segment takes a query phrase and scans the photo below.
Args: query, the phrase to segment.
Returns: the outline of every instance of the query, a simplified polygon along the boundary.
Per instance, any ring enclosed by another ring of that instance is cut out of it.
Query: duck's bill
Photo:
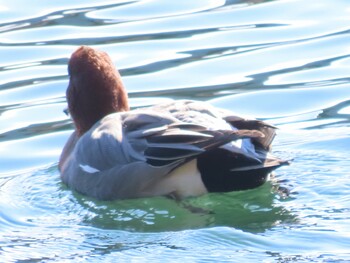
[[[68,116],[70,115],[68,107],[67,107],[62,111]]]

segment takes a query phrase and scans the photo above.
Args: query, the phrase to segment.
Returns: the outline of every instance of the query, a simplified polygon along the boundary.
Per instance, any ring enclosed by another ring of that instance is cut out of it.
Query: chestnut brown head
[[[127,94],[124,87],[120,76],[113,64],[109,56],[105,53],[86,46],[82,46],[73,53],[69,61],[68,70],[70,78],[68,87],[66,93],[69,111],[73,119],[78,136],[80,136],[87,131],[98,121],[110,113],[129,110]]]

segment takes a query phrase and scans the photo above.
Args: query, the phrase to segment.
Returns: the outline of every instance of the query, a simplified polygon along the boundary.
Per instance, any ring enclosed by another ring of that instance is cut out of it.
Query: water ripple
[[[0,262],[31,261],[82,261],[109,262],[152,261],[227,262],[231,261],[300,262],[320,261],[337,262],[348,259],[350,210],[349,206],[349,164],[348,160],[350,127],[349,58],[350,6],[347,0],[321,0],[307,6],[303,0],[267,1],[259,0],[195,1],[147,0],[59,1],[33,1],[16,0],[0,3]],[[292,166],[280,168],[270,183],[251,191],[223,194],[212,194],[178,203],[165,198],[103,202],[84,197],[69,190],[60,182],[57,161],[63,145],[73,128],[71,120],[62,111],[66,107],[65,92],[68,83],[67,64],[70,54],[80,45],[91,45],[109,53],[122,74],[133,108],[178,98],[208,100],[213,104],[246,115],[269,121],[279,127],[274,148],[275,155],[294,160]],[[291,194],[283,194],[283,188]]]

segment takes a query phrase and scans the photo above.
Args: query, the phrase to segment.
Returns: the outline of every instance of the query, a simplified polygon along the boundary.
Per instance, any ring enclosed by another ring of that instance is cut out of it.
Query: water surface
[[[0,262],[116,262],[184,261],[191,262],[331,262],[350,261],[350,160],[350,85],[349,81],[350,71],[350,3],[345,0],[323,0],[306,2],[301,0],[249,1],[230,0],[178,1],[165,0],[113,1],[34,1],[14,0],[0,3]],[[57,163],[60,152],[73,128],[71,120],[62,112],[66,106],[65,95],[68,79],[66,67],[70,54],[80,45],[89,45],[108,52],[120,71],[134,108],[174,99],[187,99],[208,100],[213,104],[241,114],[268,121],[280,128],[272,151],[281,157],[294,160],[291,166],[279,169],[272,180],[258,189],[224,194],[212,194],[177,202],[162,197],[124,201],[102,202],[73,193],[60,182]]]

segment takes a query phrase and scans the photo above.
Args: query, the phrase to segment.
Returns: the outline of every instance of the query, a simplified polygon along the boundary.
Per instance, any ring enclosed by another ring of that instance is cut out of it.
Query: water
[[[34,1],[14,0],[0,2],[0,262],[180,262],[350,262],[350,163],[349,159],[350,131],[350,33],[350,2],[345,0],[291,1],[188,0],[184,1],[159,0],[127,1]],[[66,67],[69,56],[78,46],[84,43],[109,52],[120,71],[131,98],[131,106],[138,107],[167,100],[184,98],[210,101],[214,104],[244,114],[266,120],[278,126],[279,130],[274,146],[274,152],[281,157],[294,160],[291,166],[279,169],[272,181],[257,189],[242,192],[206,195],[179,203],[161,197],[126,201],[102,202],[73,193],[60,183],[57,162],[62,147],[73,128],[70,119],[62,113],[66,105],[65,92],[68,80]]]

